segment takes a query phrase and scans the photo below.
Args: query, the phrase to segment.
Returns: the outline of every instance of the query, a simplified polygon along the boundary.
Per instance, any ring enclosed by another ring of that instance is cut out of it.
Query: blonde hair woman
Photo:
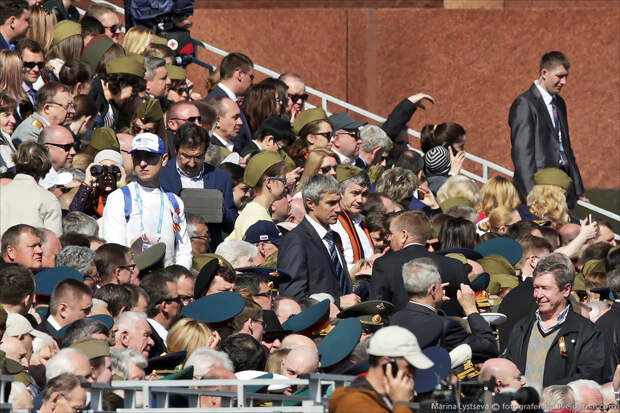
[[[509,209],[513,209],[520,205],[521,203],[517,189],[509,179],[502,176],[495,176],[485,183],[481,189],[481,202],[476,206],[481,215],[487,216],[497,207],[503,206]]]
[[[566,201],[565,190],[558,186],[554,185],[535,185],[527,197],[527,204],[530,208],[531,212],[541,218],[550,220],[554,223],[554,227],[568,223],[569,219],[568,209]]]
[[[19,112],[19,104],[28,99],[22,87],[22,61],[17,51],[5,49],[0,51],[0,91],[14,99],[16,101],[18,110]],[[18,113],[21,120],[22,118],[21,113]]]
[[[446,181],[437,192],[437,202],[441,205],[445,200],[453,198],[460,197],[467,199],[474,205],[480,204],[481,198],[481,192],[479,187],[473,180],[461,175],[457,175],[449,178]]]
[[[300,193],[301,189],[306,181],[311,177],[318,174],[323,174],[335,177],[336,175],[336,166],[340,163],[338,157],[334,152],[327,148],[316,148],[310,152],[304,166],[304,171],[296,187],[295,193]]]
[[[508,226],[521,220],[520,214],[516,209],[503,206],[498,206],[491,211],[487,219],[478,224],[479,229],[485,232],[492,232],[500,234],[506,234]]]
[[[143,54],[143,53],[151,43],[153,38],[153,34],[150,29],[142,26],[135,26],[129,29],[125,35],[122,46],[127,54],[132,53],[139,54]]]
[[[189,318],[183,318],[175,323],[169,332],[166,341],[169,353],[184,350],[187,352],[186,361],[193,351],[200,347],[208,347],[216,349],[220,341],[220,336],[215,330],[211,330],[205,323]]]
[[[36,7],[31,9],[30,22],[30,26],[25,37],[36,41],[43,47],[45,56],[48,54],[52,45],[54,29],[57,22],[56,14],[47,11],[41,7]]]

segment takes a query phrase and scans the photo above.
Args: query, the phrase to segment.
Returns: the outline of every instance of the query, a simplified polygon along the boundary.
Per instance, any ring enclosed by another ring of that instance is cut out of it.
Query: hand
[[[616,367],[616,369],[612,380],[614,392],[615,391],[617,392],[620,391],[620,365],[619,363]]]
[[[433,104],[435,103],[434,98],[429,95],[421,93],[416,93],[408,98],[408,100],[417,106],[425,110],[425,107],[420,102],[426,99],[427,100],[431,103]]]
[[[85,174],[85,178],[84,183],[92,187],[94,187],[96,182],[96,178],[93,177],[91,173],[91,167],[95,165],[100,165],[97,163],[91,163],[86,169]]]
[[[445,296],[445,289],[448,285],[449,287],[449,282],[444,282],[446,283],[442,283],[441,286],[443,294],[442,299],[443,302],[447,302],[450,301],[450,296],[449,298],[446,294]]]
[[[298,167],[286,174],[287,184],[288,185],[294,185],[299,177],[303,172],[303,168],[302,167]]]
[[[457,292],[457,300],[463,309],[466,316],[478,312],[476,305],[475,298],[475,294],[469,285],[461,283],[460,288]]]
[[[582,201],[590,203],[591,201],[584,195],[580,196],[577,198]]]
[[[432,209],[438,209],[439,206],[433,193],[430,189],[428,185],[428,181],[425,181],[419,185],[417,189],[418,191],[418,196],[419,200]]]
[[[212,335],[207,344],[207,347],[214,349],[218,349],[220,341],[221,341],[221,337],[217,331],[218,330],[213,329],[212,331]]]
[[[399,369],[395,378],[392,374],[392,365],[388,364],[386,367],[386,372],[384,376],[384,380],[386,391],[390,399],[393,403],[402,402],[410,402],[413,394],[414,381],[403,369]]]
[[[119,168],[121,172],[121,176],[119,180],[117,182],[117,186],[125,185],[126,183],[126,172],[123,166],[118,165]]]
[[[583,237],[584,241],[588,241],[589,240],[597,237],[599,230],[598,223],[594,220],[591,224],[586,216],[581,222],[581,227],[580,231],[579,236]]]
[[[345,309],[361,302],[361,300],[359,296],[353,293],[352,293],[340,297],[340,307],[341,309]]]
[[[449,173],[450,175],[454,176],[459,174],[465,159],[465,151],[460,151],[455,155],[454,156],[452,151],[449,147],[448,149],[450,156],[451,161],[451,165]]]

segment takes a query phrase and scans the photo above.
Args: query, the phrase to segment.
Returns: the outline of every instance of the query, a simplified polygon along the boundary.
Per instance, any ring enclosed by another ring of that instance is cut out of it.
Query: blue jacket
[[[233,230],[235,221],[239,215],[233,201],[232,188],[232,182],[230,174],[223,170],[209,164],[204,163],[203,180],[205,189],[217,189],[221,191],[223,195],[223,220],[221,224],[217,223],[212,223],[208,224],[209,231],[211,239],[210,251],[214,251],[217,246],[223,239],[222,232],[230,233]],[[165,189],[178,195],[182,188],[181,180],[176,165],[176,158],[171,158],[163,168],[160,177],[160,185]]]

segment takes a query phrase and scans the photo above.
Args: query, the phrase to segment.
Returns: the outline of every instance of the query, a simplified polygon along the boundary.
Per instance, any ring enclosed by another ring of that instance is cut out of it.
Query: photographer
[[[414,378],[417,368],[427,369],[433,366],[433,362],[423,354],[414,335],[406,329],[398,326],[389,326],[379,330],[371,337],[367,351],[369,355],[369,369],[366,377],[359,377],[348,387],[337,388],[331,397],[329,407],[329,413],[361,411],[369,413],[376,412],[395,412],[404,413],[413,411],[408,404],[414,395]]]
[[[124,168],[122,166],[122,159],[121,154],[113,150],[102,150],[95,156],[94,161],[86,170],[86,176],[74,197],[69,209],[71,211],[81,211],[93,217],[98,218],[102,216],[104,206],[108,195],[119,187],[125,185],[126,181],[126,176]]]

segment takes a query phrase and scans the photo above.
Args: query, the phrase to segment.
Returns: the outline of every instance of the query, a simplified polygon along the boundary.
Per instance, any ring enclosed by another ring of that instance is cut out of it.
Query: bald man
[[[49,153],[49,157],[53,168],[55,172],[62,168],[71,168],[73,156],[76,154],[75,141],[69,130],[63,126],[59,125],[51,125],[44,128],[38,138],[38,143],[44,145],[47,149]]]
[[[51,231],[45,228],[37,228],[40,237],[42,250],[43,250],[42,261],[42,268],[55,268],[55,260],[56,256],[62,248],[62,246],[57,236]]]
[[[285,322],[292,316],[298,314],[302,311],[301,306],[294,299],[285,297],[281,297],[276,299],[273,305],[276,314],[281,324]]]
[[[313,340],[306,336],[299,334],[290,334],[284,338],[281,343],[281,348],[285,348],[292,349],[298,347],[305,346],[313,348],[318,351],[316,345]]]
[[[495,391],[499,392],[503,390],[517,390],[525,385],[525,381],[516,365],[511,360],[500,358],[493,358],[486,361],[483,365],[480,372],[479,381],[485,382],[491,379],[491,377],[495,377],[496,383]]]
[[[299,376],[303,374],[315,372],[319,366],[318,352],[314,348],[307,346],[300,346],[292,349],[285,359],[282,361],[281,368],[281,374],[291,379],[295,379]]]
[[[559,229],[559,233],[561,240],[561,245],[563,246],[567,245],[578,236],[581,229],[580,225],[573,223],[568,223],[564,225]]]

